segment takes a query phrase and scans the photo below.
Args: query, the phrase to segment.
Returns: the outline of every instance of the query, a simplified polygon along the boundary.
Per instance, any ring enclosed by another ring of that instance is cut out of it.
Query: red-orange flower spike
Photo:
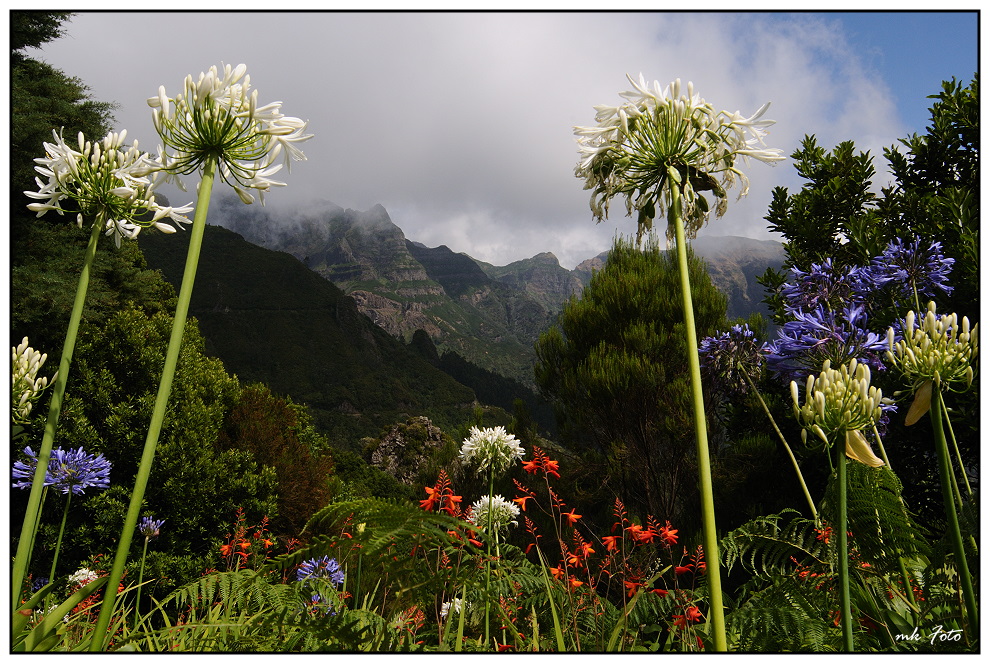
[[[543,468],[544,472],[548,475],[553,475],[558,478],[560,478],[559,472],[559,462],[554,460],[546,459]]]
[[[420,501],[421,508],[427,511],[434,511],[435,508],[439,499],[439,493],[435,487],[424,487],[424,491],[426,492],[428,497],[425,499]]]
[[[672,529],[669,521],[667,521],[665,526],[661,527],[659,530],[659,535],[661,540],[665,546],[669,547],[677,543],[677,529]]]
[[[618,542],[623,538],[620,536],[604,536],[602,539],[605,545],[607,551],[617,552],[619,548]]]

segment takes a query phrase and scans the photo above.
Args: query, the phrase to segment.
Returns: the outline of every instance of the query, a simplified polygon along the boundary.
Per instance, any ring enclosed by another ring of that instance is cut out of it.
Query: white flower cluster
[[[493,532],[501,531],[510,525],[516,525],[515,519],[520,513],[519,507],[512,502],[499,495],[493,496],[484,496],[471,505],[470,522],[486,532],[490,525]]]
[[[480,472],[490,467],[497,472],[501,472],[508,468],[513,461],[524,458],[524,450],[514,435],[507,433],[504,427],[499,427],[480,429],[472,425],[469,431],[469,437],[463,441],[460,452],[460,458],[466,463],[477,462]]]
[[[48,180],[35,179],[40,191],[26,191],[24,195],[44,202],[28,204],[28,208],[41,216],[51,210],[65,214],[60,201],[67,199],[75,202],[78,223],[81,228],[86,217],[105,225],[106,235],[113,235],[118,248],[122,238],[135,239],[142,228],[153,226],[170,234],[176,229],[162,221],[167,218],[177,225],[189,221],[183,214],[192,210],[192,205],[176,208],[158,205],[153,192],[159,181],[156,177],[163,165],[139,150],[137,140],[131,146],[125,146],[126,130],[119,133],[110,132],[102,141],[87,141],[82,133],[78,134],[78,149],[66,143],[60,133],[53,131],[54,143],[43,143],[47,156],[33,160],[38,164],[34,169]],[[156,179],[148,179],[153,173]]]
[[[24,337],[21,343],[17,346],[12,348],[12,418],[15,423],[25,423],[29,418],[34,402],[56,377],[57,373],[50,378],[37,376],[38,372],[47,359],[47,354],[43,354],[29,346],[28,338]]]
[[[305,160],[305,154],[295,145],[313,137],[305,132],[307,123],[297,118],[287,117],[280,113],[281,102],[275,102],[259,107],[257,90],[252,90],[245,64],[236,66],[222,65],[222,72],[215,65],[195,80],[189,74],[185,79],[182,92],[171,99],[162,85],[157,96],[147,99],[153,110],[154,124],[167,149],[160,150],[164,164],[171,176],[193,173],[211,160],[217,163],[221,178],[233,187],[243,202],[252,203],[255,199],[246,189],[258,190],[263,205],[264,195],[272,187],[286,184],[269,179],[284,166],[276,161],[282,156],[286,166],[293,160]],[[181,179],[174,177],[175,184],[182,187]]]
[[[971,329],[967,316],[960,321],[955,313],[937,316],[935,302],[930,302],[923,318],[919,322],[914,311],[909,311],[903,322],[903,339],[895,344],[895,332],[893,328],[888,330],[888,358],[911,382],[915,389],[937,377],[942,383],[965,382],[967,387],[971,385],[974,373],[972,365],[978,354],[978,324]]]
[[[72,574],[68,579],[67,587],[74,589],[83,587],[96,580],[99,576],[97,573],[87,568],[81,568],[81,569]]]
[[[884,398],[880,389],[870,385],[871,375],[869,366],[853,359],[836,370],[831,368],[829,359],[824,362],[823,370],[819,376],[810,375],[807,380],[804,406],[800,405],[798,384],[793,380],[790,386],[795,414],[803,427],[802,437],[807,443],[807,433],[809,429],[828,445],[828,434],[837,433],[845,437],[847,456],[874,467],[883,465],[882,461],[874,455],[861,431],[880,418],[883,406],[892,402]]]
[[[737,112],[717,111],[695,93],[692,82],[683,89],[679,78],[663,89],[655,80],[651,87],[640,74],[638,81],[627,75],[634,88],[619,95],[627,100],[618,106],[595,106],[597,127],[574,127],[581,158],[575,170],[576,176],[585,180],[585,189],[592,189],[591,208],[598,221],[607,217],[610,198],[620,194],[625,197],[627,214],[638,213],[640,224],[650,228],[654,218],[665,214],[672,202],[671,188],[678,187],[683,197],[683,214],[688,237],[693,237],[707,218],[710,206],[700,191],[712,191],[716,198],[716,216],[721,216],[726,208],[726,190],[738,180],[742,183],[740,198],[748,193],[749,180],[736,165],[737,157],[773,163],[784,158],[781,150],[765,147],[766,130],[774,121],[761,118],[769,107],[769,102],[748,119]]]
[[[461,598],[454,598],[450,601],[442,603],[440,614],[442,618],[446,618],[451,611],[455,613],[460,613],[461,610],[464,603]],[[472,604],[467,603],[468,610]]]

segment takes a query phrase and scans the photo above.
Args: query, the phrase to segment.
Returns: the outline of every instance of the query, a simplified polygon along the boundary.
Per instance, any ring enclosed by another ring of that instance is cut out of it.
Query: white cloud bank
[[[588,208],[588,195],[572,171],[578,157],[571,126],[594,123],[594,104],[617,104],[627,73],[666,83],[676,77],[693,81],[700,94],[717,108],[750,114],[769,99],[774,120],[767,143],[791,155],[805,134],[815,134],[826,149],[848,138],[876,156],[905,133],[889,90],[846,44],[840,24],[825,14],[696,13],[412,13],[80,13],[67,24],[68,36],[46,46],[40,57],[87,83],[96,99],[119,102],[116,123],[152,151],[157,142],[145,101],[161,85],[174,94],[184,78],[221,62],[245,63],[262,102],[282,100],[284,112],[309,120],[314,139],[304,145],[308,159],[283,176],[290,186],[272,192],[267,204],[274,209],[319,198],[362,211],[380,202],[409,238],[433,246],[441,244],[497,265],[552,250],[568,268],[608,247],[615,232],[631,233],[635,226],[616,205],[614,218],[596,226]],[[764,217],[775,185],[797,188],[801,184],[788,160],[775,167],[753,162],[747,172],[753,183],[748,198],[730,202],[728,213],[701,233],[768,238]]]

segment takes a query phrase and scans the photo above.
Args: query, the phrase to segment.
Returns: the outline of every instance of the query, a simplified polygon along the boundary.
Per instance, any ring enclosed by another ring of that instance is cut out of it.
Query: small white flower
[[[454,598],[450,601],[442,603],[440,614],[442,618],[446,618],[451,611],[455,613],[460,613],[461,610],[464,603],[461,598]],[[470,608],[470,603],[466,603],[469,610]]]
[[[461,459],[466,463],[477,462],[480,472],[490,467],[497,472],[503,472],[514,461],[520,459],[524,456],[524,450],[514,435],[507,433],[503,426],[483,429],[472,426],[469,431],[469,437],[463,441],[460,453]]]
[[[497,532],[511,525],[517,525],[515,519],[520,513],[519,507],[512,502],[499,495],[494,496],[484,496],[471,505],[470,522],[485,531],[491,526],[492,530]]]

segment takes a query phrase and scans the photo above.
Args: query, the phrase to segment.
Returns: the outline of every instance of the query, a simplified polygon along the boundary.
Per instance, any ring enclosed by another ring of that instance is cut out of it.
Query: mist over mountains
[[[424,329],[440,351],[450,350],[481,367],[532,385],[533,342],[552,323],[568,298],[578,295],[607,257],[607,251],[590,258],[570,270],[562,267],[554,254],[547,251],[504,266],[494,266],[444,246],[428,247],[407,237],[381,204],[364,211],[345,209],[328,201],[289,213],[279,211],[276,219],[266,208],[242,205],[237,199],[223,197],[211,204],[211,220],[262,247],[291,254],[354,299],[358,309],[389,334],[409,341],[415,330]],[[691,243],[696,253],[707,260],[714,284],[728,296],[728,318],[747,317],[755,311],[768,312],[761,302],[765,294],[755,279],[769,267],[780,268],[785,257],[781,243],[738,237],[701,237]]]

